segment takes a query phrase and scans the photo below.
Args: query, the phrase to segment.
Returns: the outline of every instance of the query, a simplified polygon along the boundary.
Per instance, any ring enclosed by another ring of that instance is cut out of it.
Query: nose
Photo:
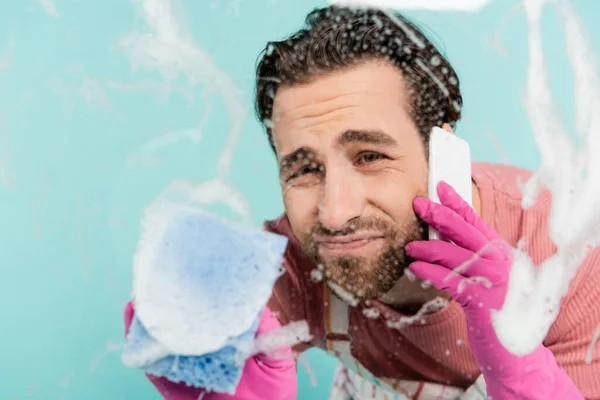
[[[350,171],[345,168],[329,168],[325,176],[318,211],[319,220],[328,230],[337,231],[346,228],[350,221],[362,215],[366,204],[366,195],[365,186],[363,181],[359,174],[354,171]]]

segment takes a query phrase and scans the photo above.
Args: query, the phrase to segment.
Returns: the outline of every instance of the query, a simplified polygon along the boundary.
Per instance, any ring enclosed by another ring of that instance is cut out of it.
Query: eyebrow
[[[394,138],[379,130],[350,129],[343,132],[337,137],[337,145],[341,147],[351,144],[363,143],[364,144],[370,144],[383,147],[386,146],[394,146],[399,143]],[[298,162],[306,159],[315,158],[316,152],[309,147],[303,146],[282,157],[279,163],[280,174],[282,174],[286,169],[291,167]]]
[[[303,146],[284,156],[283,156],[279,162],[280,175],[285,172],[286,169],[291,167],[298,162],[305,159],[314,158],[316,152],[307,146]]]
[[[349,144],[360,143],[371,144],[381,146],[393,146],[399,144],[396,140],[387,134],[379,130],[357,130],[354,129],[350,130],[346,130],[338,137],[337,142],[339,146],[344,146]]]

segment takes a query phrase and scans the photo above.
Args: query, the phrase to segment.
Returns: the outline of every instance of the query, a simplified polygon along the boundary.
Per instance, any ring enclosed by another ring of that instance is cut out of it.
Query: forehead
[[[411,123],[407,112],[408,98],[405,84],[400,72],[393,65],[383,62],[372,61],[350,68],[317,77],[306,84],[280,87],[274,99],[273,124],[273,134],[278,154],[284,153],[302,145],[311,138],[320,142],[333,139],[334,135],[349,129],[380,130],[393,134],[400,125]]]

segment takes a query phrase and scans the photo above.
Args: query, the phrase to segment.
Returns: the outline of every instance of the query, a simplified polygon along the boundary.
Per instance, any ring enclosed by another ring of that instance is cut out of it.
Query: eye
[[[312,162],[300,168],[294,173],[290,176],[289,180],[302,176],[320,172],[321,168],[314,162]]]
[[[361,154],[360,154],[358,159],[358,163],[363,164],[367,164],[376,162],[386,158],[385,156],[379,153],[371,152],[366,152]]]

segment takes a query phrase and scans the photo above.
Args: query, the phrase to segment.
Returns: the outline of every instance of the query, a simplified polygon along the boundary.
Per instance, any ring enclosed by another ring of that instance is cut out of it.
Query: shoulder
[[[523,209],[523,185],[534,173],[520,167],[488,163],[473,163],[473,178],[482,193],[482,203],[486,202],[493,207],[493,220],[488,222],[509,242],[515,247],[520,241],[535,264],[539,265],[556,253],[556,247],[550,237],[550,224],[552,195],[548,190],[542,189],[530,207]],[[585,329],[587,335],[590,328],[589,321],[600,314],[600,306],[596,305],[598,296],[600,296],[600,247],[590,252],[571,281],[567,293],[562,299],[560,312],[547,337],[548,344],[563,340],[566,336],[576,334],[581,329]]]
[[[321,290],[322,282],[320,279],[315,279],[314,273],[316,266],[306,254],[293,233],[291,226],[286,214],[285,213],[274,220],[265,222],[264,226],[267,231],[285,236],[288,240],[288,244],[284,256],[283,263],[286,273],[280,277],[279,281],[287,280],[292,285],[300,292],[309,297],[314,297],[316,293]]]
[[[492,163],[474,162],[472,166],[473,174],[473,178],[476,184],[481,190],[491,192],[494,198],[494,205],[498,208],[517,206],[522,211],[523,192],[524,184],[535,174],[531,171],[524,168],[509,165]],[[548,190],[542,189],[537,195],[533,205],[527,208],[526,212],[543,215],[548,215],[550,211],[551,194]]]
[[[557,251],[549,236],[549,225],[551,198],[551,193],[546,190],[540,190],[533,205],[523,210],[523,186],[534,173],[526,169],[507,165],[488,163],[473,163],[473,178],[480,191],[484,219],[506,240],[515,247],[520,242],[536,264],[541,263]]]
[[[284,213],[275,219],[264,221],[263,226],[266,231],[286,236],[289,239],[294,236],[286,213]]]
[[[283,262],[285,270],[275,284],[272,297],[269,304],[271,308],[279,313],[280,322],[284,325],[291,321],[304,320],[308,322],[313,340],[310,344],[304,344],[297,347],[296,351],[302,351],[309,347],[314,345],[322,347],[323,327],[323,307],[324,303],[323,292],[324,283],[319,279],[314,279],[312,272],[317,269],[313,262],[307,257],[293,233],[288,217],[284,214],[276,219],[264,223],[265,230],[285,236],[289,239]]]
[[[534,173],[527,169],[515,166],[503,164],[482,162],[472,162],[473,177],[477,184],[489,187],[503,195],[517,199],[522,199],[522,194],[520,188],[521,183],[526,182]]]

